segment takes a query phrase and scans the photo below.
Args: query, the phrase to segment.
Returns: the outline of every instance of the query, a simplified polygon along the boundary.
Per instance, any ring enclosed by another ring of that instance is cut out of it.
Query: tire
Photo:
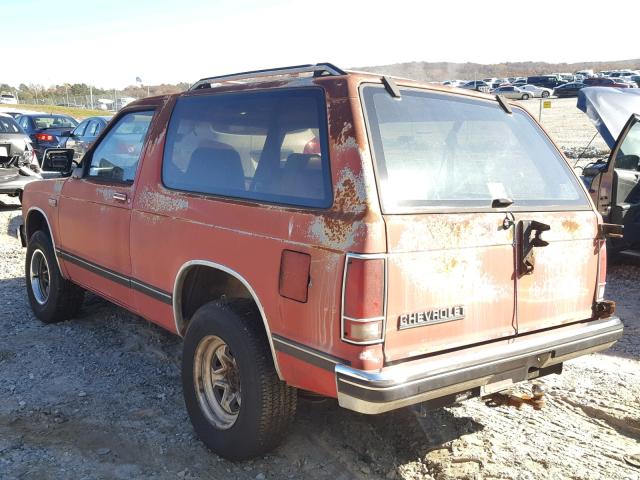
[[[545,91],[543,91],[541,95],[542,98],[548,98],[550,96],[549,92]]]
[[[23,195],[23,190],[19,190],[17,194],[18,199],[20,204],[22,205]]]
[[[530,98],[529,94],[523,94],[522,96],[522,100],[528,100]]]
[[[208,303],[199,308],[193,316],[185,336],[183,349],[182,372],[183,391],[186,407],[193,426],[198,436],[211,451],[230,460],[243,460],[262,454],[276,447],[283,439],[295,415],[297,399],[296,389],[288,386],[279,379],[275,370],[268,342],[259,320],[259,313],[252,302],[242,300],[229,303],[218,301]]]
[[[81,307],[84,296],[83,289],[62,277],[55,256],[52,243],[48,234],[40,230],[32,235],[28,242],[25,265],[25,274],[28,296],[31,307],[36,317],[44,323],[48,324],[66,320],[75,316]]]

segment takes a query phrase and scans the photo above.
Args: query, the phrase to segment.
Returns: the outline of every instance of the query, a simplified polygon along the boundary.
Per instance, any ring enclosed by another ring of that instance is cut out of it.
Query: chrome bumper
[[[623,335],[623,324],[617,316],[604,319],[575,324],[542,332],[523,335],[514,339],[501,341],[386,367],[379,371],[362,371],[340,364],[335,367],[339,405],[345,408],[362,413],[375,414],[418,403],[464,392],[497,382],[520,382],[531,378],[531,373],[560,364],[569,359],[609,348]]]

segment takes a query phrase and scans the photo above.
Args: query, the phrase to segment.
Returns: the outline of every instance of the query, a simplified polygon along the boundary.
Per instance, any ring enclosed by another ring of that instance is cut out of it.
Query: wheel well
[[[44,216],[39,210],[33,210],[29,212],[26,221],[26,231],[25,231],[27,242],[36,231],[41,230],[45,232],[49,235],[51,235],[47,221]]]
[[[175,319],[179,322],[176,326],[179,334],[184,334],[193,315],[202,305],[211,301],[222,299],[230,300],[237,299],[250,299],[255,302],[254,297],[242,281],[229,273],[209,266],[195,265],[182,274],[182,284],[179,292],[175,292],[179,297],[180,318]]]

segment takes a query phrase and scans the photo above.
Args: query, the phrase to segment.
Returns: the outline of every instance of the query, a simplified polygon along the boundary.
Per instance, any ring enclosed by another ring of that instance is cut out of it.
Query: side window
[[[103,129],[103,124],[99,122],[96,122],[96,128],[94,134],[94,136],[98,136],[101,132]]]
[[[93,120],[88,124],[85,134],[85,136],[93,137],[97,135],[96,130],[97,132],[98,122],[99,121]]]
[[[29,119],[26,117],[21,117],[19,121],[20,126],[26,131],[30,131],[29,124]]]
[[[615,168],[629,170],[638,171],[640,162],[640,121],[638,121],[629,129],[616,155]]]
[[[121,182],[130,183],[134,180],[140,155],[153,114],[153,111],[129,113],[119,119],[117,123],[108,133],[97,146],[92,155],[87,177],[100,179],[111,182]]]
[[[73,131],[73,135],[78,137],[83,136],[88,123],[88,121],[82,121]]]
[[[332,202],[330,171],[328,162],[326,122],[323,92],[319,88],[275,91],[223,94],[180,98],[175,107],[168,129],[163,162],[163,182],[167,187],[187,191],[270,202],[312,207],[329,207]]]

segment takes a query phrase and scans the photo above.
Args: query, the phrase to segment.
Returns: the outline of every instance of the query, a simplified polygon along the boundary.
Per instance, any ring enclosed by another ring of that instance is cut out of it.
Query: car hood
[[[577,107],[587,114],[609,147],[613,148],[620,133],[632,114],[640,114],[640,89],[627,89],[623,90],[606,87],[586,87],[578,91]]]

